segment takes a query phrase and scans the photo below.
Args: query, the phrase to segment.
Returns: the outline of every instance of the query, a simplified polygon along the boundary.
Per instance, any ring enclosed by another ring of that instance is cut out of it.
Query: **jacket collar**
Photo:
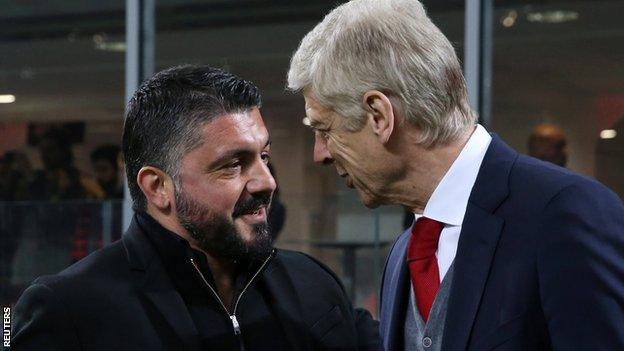
[[[156,254],[156,253],[145,234],[139,225],[135,214],[127,230],[122,237],[122,241],[128,261],[132,270],[145,271]]]
[[[384,350],[388,351],[403,350],[403,330],[406,314],[408,307],[410,275],[406,259],[408,241],[411,234],[411,226],[398,238],[390,252],[382,280],[384,283],[380,297],[381,301],[381,313],[382,318],[380,326],[380,333],[382,336]]]
[[[470,196],[469,202],[492,214],[507,197],[509,193],[509,176],[513,165],[518,157],[518,153],[502,141],[496,134],[492,134],[492,140],[485,156]]]
[[[146,297],[163,316],[174,331],[181,339],[188,350],[200,350],[200,338],[190,315],[181,297],[175,289],[160,259],[154,259],[157,255],[152,245],[139,225],[135,215],[122,240],[130,266],[135,276],[135,288],[138,292]]]
[[[508,183],[511,169],[517,158],[518,154],[493,134],[492,140],[484,159],[470,196],[461,232],[454,266],[455,271],[453,277],[452,288],[448,303],[448,314],[446,320],[442,350],[465,350],[468,345],[473,324],[480,304],[492,261],[500,236],[504,221],[494,213],[507,197],[509,193]]]

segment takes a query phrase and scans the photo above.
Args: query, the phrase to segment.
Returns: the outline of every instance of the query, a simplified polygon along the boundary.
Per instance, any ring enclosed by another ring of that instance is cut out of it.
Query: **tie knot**
[[[420,259],[433,256],[437,249],[440,235],[443,228],[443,223],[426,217],[420,217],[413,226],[409,244],[408,255],[407,259],[409,260]]]

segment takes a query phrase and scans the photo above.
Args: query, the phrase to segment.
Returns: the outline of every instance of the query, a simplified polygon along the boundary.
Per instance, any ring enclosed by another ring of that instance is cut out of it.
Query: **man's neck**
[[[207,262],[214,279],[216,285],[216,289],[219,296],[228,310],[233,309],[233,304],[235,284],[236,263],[234,261],[226,260],[219,260],[197,247],[196,249],[202,251],[206,257]]]
[[[181,226],[177,220],[160,212],[155,210],[148,205],[147,213],[165,228],[187,240],[192,248],[203,253],[205,256],[210,270],[213,276],[216,286],[217,293],[227,308],[231,308],[234,292],[234,286],[236,267],[236,262],[229,260],[221,259],[211,255],[200,247],[197,242],[188,232],[185,228]]]
[[[405,177],[394,186],[395,199],[393,203],[401,204],[409,208],[412,212],[422,214],[428,202],[439,183],[462,151],[475,129],[471,127],[457,139],[446,144],[436,146],[432,148],[425,148],[419,145],[410,146],[406,152],[406,167]]]

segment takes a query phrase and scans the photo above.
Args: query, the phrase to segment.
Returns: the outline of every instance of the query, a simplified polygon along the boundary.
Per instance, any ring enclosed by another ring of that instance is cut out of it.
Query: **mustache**
[[[233,213],[233,217],[238,217],[245,214],[258,210],[260,207],[265,206],[268,208],[271,202],[272,197],[272,193],[261,193],[263,194],[258,194],[247,200],[241,201],[235,205]]]

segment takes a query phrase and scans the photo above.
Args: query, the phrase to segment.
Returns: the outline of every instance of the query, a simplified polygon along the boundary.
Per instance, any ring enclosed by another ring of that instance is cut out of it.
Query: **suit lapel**
[[[475,183],[473,187],[463,222],[454,265],[454,273],[451,291],[448,302],[448,308],[444,333],[442,349],[446,351],[457,350],[467,350],[471,332],[479,307],[496,249],[504,224],[503,220],[495,215],[496,210],[506,198],[508,194],[508,180],[510,172],[518,154],[502,142],[497,136],[493,134],[491,143],[485,156]]]
[[[466,350],[470,334],[483,292],[503,224],[501,219],[484,211],[469,203],[463,225],[454,265],[454,272],[451,292],[449,297],[447,314],[443,340],[443,350]]]
[[[281,260],[276,256],[271,263],[271,265],[263,274],[264,278],[259,281],[263,282],[272,300],[269,305],[280,323],[290,346],[289,350],[298,351],[311,351],[311,339],[306,331],[307,327],[303,320],[303,314],[298,294]]]
[[[178,292],[174,288],[161,262],[139,226],[135,218],[123,238],[123,242],[126,249],[126,253],[132,269],[136,276],[135,287],[139,294],[145,296],[162,315],[176,334],[180,337],[187,349],[192,350],[200,350],[200,338],[187,308]]]
[[[388,311],[385,317],[389,321],[386,329],[388,334],[384,336],[385,350],[388,351],[403,350],[403,335],[405,318],[408,304],[409,294],[409,284],[410,280],[406,260],[406,253],[407,243],[411,229],[403,234],[397,241],[393,249],[387,265],[389,282],[387,283],[390,288],[388,291],[389,296],[383,296],[383,303],[389,303],[388,308],[384,307],[384,311]]]

